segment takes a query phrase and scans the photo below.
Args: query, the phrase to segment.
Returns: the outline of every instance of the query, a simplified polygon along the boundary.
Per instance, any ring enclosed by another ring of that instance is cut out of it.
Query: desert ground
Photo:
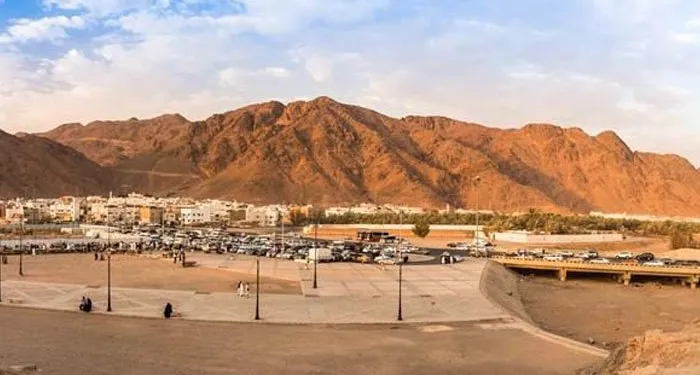
[[[678,330],[687,324],[700,317],[700,291],[677,285],[661,284],[655,281],[642,279],[628,287],[609,280],[599,279],[589,279],[573,276],[563,283],[552,276],[541,275],[534,277],[525,276],[518,285],[519,292],[526,310],[532,320],[545,330],[586,343],[592,337],[598,346],[603,346],[606,342],[608,349],[633,336],[640,335],[649,329]]]
[[[177,290],[189,290],[201,292],[235,292],[238,281],[245,281],[254,285],[256,274],[236,272],[231,270],[202,267],[183,268],[167,259],[156,259],[125,255],[112,255],[112,285],[118,287]],[[41,282],[48,282],[99,286],[106,285],[107,261],[94,261],[94,254],[57,254],[48,256],[23,256],[24,276],[18,276],[18,256],[9,257],[9,265],[2,265],[2,279]],[[298,282],[261,277],[261,291],[276,294],[301,294],[301,288]]]
[[[179,374],[445,374],[556,375],[571,374],[600,360],[534,337],[522,331],[505,328],[494,328],[494,324],[464,323],[435,326],[403,325],[297,325],[213,323],[152,319],[139,319],[1,307],[2,337],[0,341],[0,366],[35,363],[44,374],[58,375],[91,374],[123,374],[138,375]]]

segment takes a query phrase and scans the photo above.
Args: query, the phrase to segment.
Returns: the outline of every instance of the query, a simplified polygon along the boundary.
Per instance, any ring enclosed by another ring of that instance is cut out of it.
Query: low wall
[[[349,237],[355,239],[358,231],[365,230],[387,232],[391,235],[407,238],[415,237],[412,231],[415,225],[411,224],[389,224],[385,225],[379,224],[322,224],[318,226],[318,237]],[[476,229],[476,225],[431,225],[427,238],[452,238],[456,241],[462,241],[473,237]],[[303,233],[307,236],[313,236],[315,233],[315,225],[310,225],[303,228]],[[485,238],[483,232],[480,237]]]
[[[616,233],[594,234],[568,235],[542,235],[525,233],[509,232],[505,232],[503,233],[494,233],[493,236],[495,240],[499,241],[519,243],[532,243],[551,244],[574,243],[614,242],[623,241],[625,237],[621,234]]]

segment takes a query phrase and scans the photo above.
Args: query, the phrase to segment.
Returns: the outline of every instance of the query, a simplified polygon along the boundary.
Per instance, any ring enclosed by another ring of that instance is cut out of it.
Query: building
[[[49,207],[49,216],[52,221],[57,222],[78,222],[81,218],[81,202],[78,198],[70,197],[62,197],[55,201]]]
[[[161,207],[149,206],[140,207],[139,223],[144,224],[156,224],[160,225],[163,224],[164,214],[165,210]]]
[[[23,222],[29,224],[40,223],[42,219],[41,211],[39,209],[26,207],[21,204],[9,206],[5,209],[5,215],[6,221],[16,224]]]
[[[246,210],[246,222],[257,223],[261,226],[268,227],[276,227],[280,220],[282,210],[277,206],[263,206],[259,207],[249,206]]]
[[[246,220],[246,209],[236,208],[238,209],[233,209],[229,210],[229,225],[233,225],[235,223]]]
[[[181,222],[184,225],[189,225],[209,223],[212,222],[212,219],[210,207],[206,206],[189,206],[180,208]]]
[[[181,217],[181,211],[180,207],[173,205],[167,205],[164,210],[164,221],[166,225],[174,225],[180,223]]]

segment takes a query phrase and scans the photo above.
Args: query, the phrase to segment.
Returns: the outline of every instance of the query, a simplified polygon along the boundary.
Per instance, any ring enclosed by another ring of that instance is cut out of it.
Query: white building
[[[262,226],[269,227],[273,227],[277,226],[280,220],[281,215],[285,213],[286,207],[284,208],[280,206],[263,206],[259,207],[249,206],[246,210],[246,222],[255,222]]]
[[[180,208],[180,218],[182,224],[187,225],[208,223],[212,222],[211,207],[204,205],[202,206],[188,206]]]

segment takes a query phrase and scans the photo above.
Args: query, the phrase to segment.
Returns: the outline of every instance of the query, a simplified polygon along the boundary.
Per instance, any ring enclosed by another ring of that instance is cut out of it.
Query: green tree
[[[420,221],[415,224],[413,229],[412,232],[417,236],[421,238],[424,238],[429,234],[430,230],[430,226],[428,222],[424,221]]]
[[[673,250],[683,248],[687,248],[691,246],[693,241],[692,240],[692,233],[683,231],[682,230],[674,229],[670,235],[670,249]]]

